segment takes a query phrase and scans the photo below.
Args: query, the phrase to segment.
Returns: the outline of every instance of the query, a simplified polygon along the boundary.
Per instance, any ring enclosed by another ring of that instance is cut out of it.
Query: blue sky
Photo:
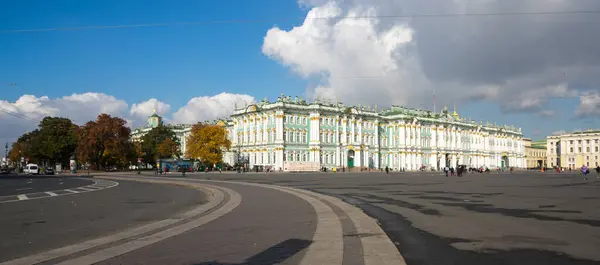
[[[382,22],[351,28],[329,21],[317,21],[310,25],[303,24],[306,16],[314,12],[320,16],[331,14],[346,15],[363,7],[373,6],[378,14],[427,13],[426,7],[421,9],[410,0],[355,1],[363,6],[323,5],[326,1],[308,0],[308,7],[302,7],[294,0],[148,1],[4,1],[0,3],[0,99],[6,107],[33,119],[49,114],[90,119],[100,110],[110,110],[131,120],[140,120],[152,107],[162,109],[149,103],[138,117],[128,116],[132,107],[153,98],[169,106],[164,109],[168,118],[183,107],[190,112],[213,112],[210,108],[193,108],[190,99],[205,96],[196,105],[221,98],[210,98],[223,92],[251,96],[258,100],[267,97],[274,99],[281,93],[288,95],[332,95],[349,103],[394,104],[431,108],[429,90],[434,85],[438,92],[438,109],[456,104],[460,113],[477,120],[485,120],[522,127],[526,136],[538,139],[555,131],[598,127],[599,104],[591,101],[576,119],[574,113],[582,106],[581,93],[588,92],[598,96],[594,82],[549,78],[555,69],[548,65],[574,66],[582,65],[580,61],[554,62],[551,57],[524,63],[516,61],[528,56],[529,51],[513,51],[505,61],[519,65],[531,65],[535,70],[520,69],[524,74],[504,74],[493,61],[482,64],[475,59],[463,60],[428,56],[448,48],[447,54],[459,54],[463,49],[445,43],[477,30],[467,28],[463,30],[447,21],[392,21],[412,34],[409,41],[384,39],[392,30]],[[242,23],[212,23],[188,25],[24,32],[10,32],[15,30],[144,24],[234,20],[259,20]],[[73,99],[51,103],[39,97],[48,96],[51,100],[88,92],[105,94],[110,97],[95,97],[95,104],[80,98],[78,102],[87,108],[80,110],[58,106]],[[397,66],[382,80],[344,80],[337,77],[369,75],[393,59]],[[479,69],[501,72],[487,79],[469,76],[470,63]],[[585,62],[586,71],[572,72],[571,76],[583,78],[600,64]],[[484,47],[481,53],[488,55],[495,51],[485,45],[470,44],[466,50],[477,54],[475,47]],[[557,32],[550,20],[547,26],[534,30],[542,37],[547,32]],[[14,102],[26,94],[35,95],[25,107]],[[397,48],[380,59],[381,49],[391,45]],[[532,99],[545,94],[552,94],[550,99],[532,103]],[[491,38],[480,32],[481,36],[469,37],[479,42]],[[346,33],[321,38],[323,32]],[[586,89],[568,86],[580,82]],[[505,27],[508,21],[491,21]],[[432,46],[428,43],[443,43],[443,47]],[[410,74],[396,79],[404,70]],[[398,58],[411,52],[416,53],[406,58]],[[394,10],[401,1],[403,10]],[[355,40],[374,40],[369,44]],[[440,75],[452,81],[444,83]],[[443,66],[446,61],[453,62],[451,66]],[[516,41],[527,39],[520,34]],[[521,32],[510,32],[512,38]],[[453,30],[454,36],[444,36]]]
[[[267,18],[265,22],[136,28],[80,30],[1,34],[0,47],[0,78],[3,83],[18,83],[18,89],[3,88],[3,99],[14,100],[25,93],[42,94],[54,97],[90,91],[101,91],[133,103],[145,97],[156,97],[175,106],[185,104],[189,98],[199,95],[210,95],[226,91],[234,93],[247,93],[257,97],[272,96],[272,91],[289,91],[288,93],[303,93],[305,83],[261,53],[262,38],[268,29],[276,24],[287,27],[301,20],[303,12],[294,1],[273,0],[259,1],[230,0],[226,1],[153,1],[152,6],[146,1],[19,1],[4,2],[0,12],[2,29],[27,29],[180,22],[262,18]]]

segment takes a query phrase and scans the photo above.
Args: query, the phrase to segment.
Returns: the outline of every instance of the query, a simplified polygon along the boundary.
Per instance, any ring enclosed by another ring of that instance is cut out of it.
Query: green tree
[[[180,144],[178,139],[172,129],[168,127],[163,125],[158,126],[153,128],[140,139],[142,140],[141,147],[141,151],[145,162],[153,164],[157,159],[162,158],[171,157],[172,155],[179,156],[179,152],[175,152],[174,154],[161,157],[158,150],[160,144],[169,139],[173,142],[178,146]]]
[[[9,158],[13,161],[20,161],[21,156],[22,157],[31,163],[37,163],[41,161],[41,155],[39,151],[39,130],[36,130],[26,133],[19,137],[16,142],[13,143],[11,149],[9,153]]]
[[[78,125],[73,124],[71,120],[67,118],[51,117],[46,117],[39,123],[39,130],[36,136],[36,148],[39,152],[39,158],[48,161],[52,164],[59,162],[64,164],[68,164],[70,156],[74,153],[77,145],[77,135]]]

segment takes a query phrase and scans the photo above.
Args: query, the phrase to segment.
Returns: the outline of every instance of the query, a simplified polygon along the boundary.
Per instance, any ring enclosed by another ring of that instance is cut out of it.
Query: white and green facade
[[[375,168],[383,168],[417,170],[422,167],[438,169],[448,166],[462,165],[493,168],[502,167],[525,167],[525,150],[521,129],[509,126],[500,126],[488,123],[478,123],[461,117],[455,112],[450,114],[446,108],[438,113],[395,106],[382,111],[360,106],[346,106],[340,103],[325,103],[317,101],[311,103],[295,98],[282,96],[274,102],[264,101],[241,108],[236,108],[227,126],[232,144],[232,153],[225,162],[233,164],[241,157],[251,166],[270,166],[277,170],[291,163],[317,163],[320,167]]]

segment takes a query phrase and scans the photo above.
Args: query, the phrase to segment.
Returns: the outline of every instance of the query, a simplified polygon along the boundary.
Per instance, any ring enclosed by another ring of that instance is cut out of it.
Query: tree
[[[39,130],[36,130],[26,133],[19,137],[16,142],[13,143],[11,149],[9,153],[9,158],[13,161],[20,161],[21,156],[30,162],[33,163],[41,162],[42,156],[39,151],[40,149],[40,143],[38,135],[39,135]]]
[[[201,159],[205,164],[210,165],[222,162],[223,156],[222,151],[230,148],[231,143],[227,137],[227,132],[223,127],[216,125],[210,125],[199,123],[192,127],[191,133],[188,139],[186,147],[186,156]]]
[[[161,143],[168,139],[175,143],[179,146],[179,141],[176,136],[172,129],[163,125],[159,125],[153,128],[141,138],[142,142],[141,145],[141,149],[143,156],[144,161],[148,163],[154,164],[153,162],[160,158],[172,157],[172,155],[179,155],[179,152],[174,153],[162,157],[159,155],[158,148]]]
[[[100,114],[95,121],[90,121],[81,127],[78,134],[78,142],[76,151],[79,162],[91,164],[93,168],[98,169],[104,168],[105,169],[115,166],[120,167],[125,167],[135,159],[135,147],[129,140],[131,130],[126,125],[126,121],[117,117],[112,117],[106,114]]]
[[[71,120],[67,118],[51,117],[46,117],[39,123],[39,131],[36,136],[37,144],[36,149],[39,150],[39,159],[47,160],[51,163],[60,162],[64,164],[68,164],[70,156],[74,153],[77,145],[77,135],[78,125],[73,124]]]
[[[180,145],[171,139],[167,138],[159,144],[157,150],[157,154],[158,158],[171,158],[174,156],[179,157],[180,153]]]

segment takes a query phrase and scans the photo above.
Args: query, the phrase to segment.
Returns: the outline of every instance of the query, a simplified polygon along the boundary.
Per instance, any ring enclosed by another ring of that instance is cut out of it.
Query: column
[[[348,144],[347,139],[347,121],[348,121],[346,116],[345,115],[342,119],[342,132],[340,136],[341,140],[341,142],[343,145],[347,145]]]
[[[378,169],[380,168],[379,157],[379,151],[376,151],[374,154],[373,158],[374,160],[374,167]]]
[[[369,157],[369,149],[367,148],[365,148],[364,153],[364,166],[368,167],[370,166],[369,163],[370,162]]]
[[[309,161],[316,162],[320,162],[320,113],[316,112],[312,112],[309,116],[310,126],[309,125],[310,130],[309,153]]]
[[[359,147],[354,147],[355,155],[355,167],[361,167],[363,166],[362,161],[362,156],[363,150]]]
[[[358,133],[359,141],[358,141],[360,145],[364,144],[363,140],[362,129],[362,125],[363,121],[360,117],[357,123],[358,127]]]
[[[396,135],[398,138],[399,141],[398,145],[403,147],[407,145],[406,140],[406,132],[405,127],[406,129],[404,122],[401,122],[398,129],[399,129],[399,137],[397,133]]]
[[[355,123],[356,121],[354,116],[353,116],[350,121],[350,129],[351,127],[350,136],[350,143],[347,144],[354,145],[355,143],[354,139],[355,137],[356,128]]]
[[[340,146],[338,145],[336,148],[335,157],[335,161],[334,159],[335,165],[336,167],[340,167],[342,163],[341,158],[342,155]]]

